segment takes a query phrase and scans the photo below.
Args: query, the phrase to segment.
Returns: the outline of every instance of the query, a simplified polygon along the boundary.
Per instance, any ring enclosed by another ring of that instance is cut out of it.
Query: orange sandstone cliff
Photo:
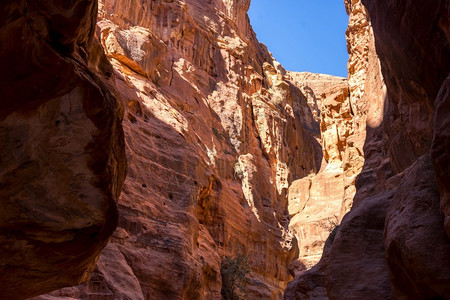
[[[247,255],[251,272],[247,276],[247,298],[280,299],[288,281],[292,279],[287,266],[299,256],[293,230],[289,228],[288,189],[293,181],[318,171],[323,160],[320,142],[320,120],[317,102],[323,90],[331,85],[344,83],[345,79],[319,75],[288,73],[273,59],[265,47],[257,41],[247,16],[249,1],[108,1],[100,1],[96,34],[114,68],[115,81],[124,109],[124,127],[128,165],[128,172],[120,199],[118,228],[100,257],[95,271],[87,283],[79,287],[63,289],[45,297],[69,297],[83,299],[220,299],[222,286],[221,269],[222,256]]]
[[[2,299],[21,299],[57,290],[34,299],[222,299],[221,265],[224,255],[248,257],[250,272],[246,277],[248,299],[312,299],[446,299],[450,293],[449,190],[448,84],[445,79],[449,72],[448,1],[434,0],[424,9],[418,0],[345,0],[345,5],[350,17],[347,35],[349,78],[286,71],[256,39],[246,14],[251,0],[142,0],[99,0],[86,0],[63,4],[56,1],[6,1],[0,5],[1,39],[0,56],[2,61],[0,137],[1,233],[0,243]],[[128,170],[124,181],[125,163]]]

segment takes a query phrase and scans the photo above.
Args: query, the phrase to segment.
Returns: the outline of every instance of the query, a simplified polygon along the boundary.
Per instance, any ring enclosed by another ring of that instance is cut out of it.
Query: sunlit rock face
[[[382,114],[385,90],[376,53],[372,34],[366,10],[359,1],[352,4],[347,3],[347,9],[350,16],[347,37],[349,53],[348,69],[349,73],[348,80],[324,85],[322,90],[317,93],[317,120],[320,125],[320,135],[318,139],[322,147],[323,160],[319,171],[304,178],[294,181],[289,190],[289,210],[291,217],[291,227],[297,238],[300,252],[299,259],[290,266],[294,275],[309,269],[318,262],[322,255],[326,239],[339,223],[352,206],[356,190],[356,179],[363,169],[364,161],[364,144],[366,137],[366,124],[379,123],[382,118]]]
[[[350,108],[349,88],[347,82],[344,78],[335,77],[327,75],[315,74],[290,73],[293,80],[303,91],[307,98],[313,100],[307,103],[315,103],[310,107],[318,114],[314,114],[319,130],[316,137],[321,147],[322,157],[321,168],[316,172],[310,174],[306,177],[296,180],[290,185],[288,197],[289,203],[288,209],[290,216],[290,227],[297,239],[299,250],[299,258],[291,266],[291,270],[294,274],[310,268],[317,263],[322,253],[324,243],[330,233],[339,222],[341,217],[341,211],[345,209],[344,184],[345,180],[343,167],[347,141],[353,132],[352,125],[353,117]]]
[[[293,231],[289,228],[288,189],[293,181],[318,172],[322,163],[320,112],[316,102],[324,86],[306,97],[303,83],[299,85],[294,77],[299,76],[315,84],[314,74],[296,75],[285,71],[271,56],[265,47],[257,41],[246,14],[250,1],[101,1],[96,34],[113,66],[118,90],[124,107],[124,126],[128,164],[128,173],[119,203],[119,226],[100,258],[96,269],[89,282],[81,286],[60,290],[44,297],[70,297],[78,299],[204,299],[221,299],[221,256],[243,254],[248,256],[251,271],[247,277],[248,299],[280,299],[288,281],[292,279],[287,266],[299,255]],[[346,80],[329,76],[325,81],[341,84]]]
[[[319,74],[287,72],[256,39],[246,14],[250,1],[224,0],[199,1],[100,0],[96,27],[96,3],[89,1],[61,5],[50,1],[8,1],[2,4],[0,37],[11,42],[0,47],[2,66],[6,67],[0,86],[4,97],[0,120],[1,161],[0,180],[4,200],[1,212],[2,298],[18,299],[85,282],[35,299],[221,299],[221,262],[224,255],[247,255],[251,271],[247,277],[248,299],[294,299],[424,299],[448,297],[450,280],[448,143],[449,108],[448,8],[443,1],[433,1],[425,9],[419,0],[344,1],[350,17],[347,38],[349,52],[348,79]],[[118,228],[98,258],[117,222],[116,203],[120,190]],[[125,154],[128,161],[128,175],[123,187]],[[123,115],[124,143],[120,124]]]
[[[22,299],[70,285],[76,285],[88,279],[95,266],[99,254],[117,225],[117,203],[125,173],[125,152],[123,131],[120,123],[124,112],[116,100],[112,69],[98,42],[93,39],[97,9],[96,1],[85,1],[62,5],[57,1],[3,1],[0,5],[0,96],[0,291],[1,299]]]
[[[355,184],[356,192],[351,210],[343,218],[341,224],[328,238],[321,261],[310,270],[300,274],[289,284],[284,299],[447,299],[450,292],[450,242],[448,234],[448,176],[444,176],[444,170],[449,170],[448,145],[448,76],[449,71],[448,6],[444,1],[433,1],[424,7],[422,1],[365,1],[345,1],[350,17],[347,39],[350,56],[348,67],[351,105],[361,132],[354,144],[359,154],[364,158],[361,172],[356,178]]]

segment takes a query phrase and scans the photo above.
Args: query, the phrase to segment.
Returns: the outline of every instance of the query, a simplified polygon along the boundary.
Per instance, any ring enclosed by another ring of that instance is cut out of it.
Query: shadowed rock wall
[[[6,300],[32,296],[87,280],[98,257],[96,270],[85,284],[52,292],[36,299],[221,299],[221,256],[248,255],[251,272],[247,277],[248,299],[280,299],[290,276],[287,266],[297,258],[290,271],[296,276],[285,291],[285,299],[374,299],[447,297],[450,278],[448,162],[449,88],[448,1],[434,1],[425,7],[418,0],[344,1],[350,18],[347,36],[349,53],[348,80],[320,74],[287,72],[256,39],[246,14],[250,1],[159,1],[101,0],[95,29],[96,4],[93,0],[61,5],[53,1],[5,1],[0,12],[2,45],[0,49],[2,64],[0,128],[2,205],[0,222],[1,280]],[[124,148],[130,165],[119,203],[118,227],[99,259],[98,255],[117,223],[116,203],[124,176]],[[125,144],[120,123],[124,115]]]
[[[125,175],[125,154],[124,139],[121,123],[123,109],[116,100],[112,68],[105,56],[99,43],[93,39],[96,21],[97,1],[79,1],[64,5],[56,1],[3,1],[0,5],[0,185],[0,287],[2,299],[21,299],[85,281],[93,270],[99,254],[108,241],[117,224],[118,215],[117,202]]]
[[[366,134],[364,146],[364,166],[356,181],[356,192],[352,209],[343,219],[341,224],[328,238],[321,261],[309,271],[301,273],[289,284],[285,294],[285,299],[432,299],[447,299],[449,294],[450,270],[450,242],[448,234],[448,181],[442,170],[449,170],[448,155],[448,128],[444,130],[448,120],[448,74],[450,70],[448,27],[448,1],[433,1],[424,6],[422,1],[367,1],[346,1],[347,9],[350,14],[350,22],[347,34],[350,46],[349,75],[349,85],[355,78],[353,91],[362,90],[367,95],[378,95],[383,101],[371,101],[367,98],[359,103],[359,111],[366,115]],[[364,70],[352,63],[356,53],[369,53],[368,59],[364,61],[369,64]],[[376,80],[381,77],[377,71],[378,58],[388,93],[383,93],[382,84],[367,85],[367,80]],[[365,82],[360,79],[365,72]]]
[[[320,136],[320,124],[313,116],[314,111],[303,92],[256,39],[246,14],[250,1],[100,1],[97,35],[114,68],[116,82],[125,110],[124,128],[129,169],[119,204],[119,227],[99,260],[96,271],[85,285],[56,292],[46,297],[69,297],[83,299],[115,299],[120,298],[143,299],[221,299],[221,255],[248,255],[251,272],[248,276],[248,298],[280,299],[286,284],[291,278],[287,267],[297,256],[297,246],[289,229],[288,188],[292,181],[320,169],[322,152],[316,136]]]

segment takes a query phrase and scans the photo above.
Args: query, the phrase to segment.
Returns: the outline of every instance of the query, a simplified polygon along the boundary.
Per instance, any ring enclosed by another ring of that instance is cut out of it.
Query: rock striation
[[[289,284],[284,296],[287,299],[447,299],[449,294],[450,270],[450,242],[448,234],[447,179],[443,174],[443,170],[449,170],[448,157],[448,137],[443,128],[448,122],[448,115],[444,116],[448,100],[448,74],[450,70],[448,28],[448,2],[436,0],[424,9],[422,1],[357,1],[345,1],[350,18],[347,34],[349,54],[349,77],[350,97],[357,127],[365,138],[361,153],[364,159],[362,169],[355,182],[356,191],[351,210],[344,216],[341,223],[328,238],[321,261],[308,271],[301,273]],[[358,150],[363,139],[359,137],[354,144]]]
[[[292,278],[287,267],[298,256],[297,243],[289,226],[288,189],[292,182],[320,170],[323,155],[320,144],[320,120],[317,100],[326,83],[341,84],[345,79],[306,73],[300,74],[287,72],[272,57],[265,47],[257,41],[247,16],[249,1],[122,1],[104,0],[100,4],[96,34],[114,68],[115,80],[124,108],[124,126],[128,164],[128,173],[120,199],[118,228],[100,258],[95,271],[88,282],[80,286],[57,291],[39,299],[65,298],[91,299],[221,299],[221,262],[224,255],[234,256],[240,254],[248,257],[251,271],[247,277],[248,299],[280,299],[287,283]]]
[[[347,79],[327,75],[286,71],[257,40],[247,17],[250,0],[151,0],[99,0],[78,1],[62,4],[56,1],[7,1],[0,5],[0,40],[10,42],[0,45],[0,90],[2,97],[0,115],[0,181],[2,200],[0,215],[0,254],[2,299],[21,299],[53,291],[34,300],[75,299],[222,299],[223,256],[247,256],[251,272],[246,277],[248,299],[295,299],[447,299],[450,292],[449,130],[449,68],[448,1],[432,0],[425,8],[419,0],[344,0],[350,23],[346,34],[349,57]],[[128,162],[127,179],[125,175],[125,154]]]
[[[348,139],[352,132],[352,117],[350,109],[349,88],[346,80],[342,78],[314,74],[315,79],[311,78],[313,74],[308,74],[309,81],[296,81],[308,96],[307,90],[313,91],[312,102],[317,106],[310,106],[318,111],[317,124],[319,124],[319,134],[316,138],[321,147],[318,151],[322,151],[322,160],[320,170],[300,179],[293,181],[289,188],[288,200],[289,204],[288,209],[290,216],[290,227],[296,237],[299,248],[299,259],[292,264],[290,271],[294,273],[310,268],[317,263],[322,253],[322,248],[327,237],[340,220],[341,211],[345,209],[343,161]]]
[[[99,43],[93,39],[95,28],[97,5],[95,1],[79,1],[62,5],[57,1],[3,1],[0,5],[0,96],[0,244],[0,286],[2,299],[22,299],[86,281],[95,267],[98,256],[116,227],[118,217],[117,202],[125,175],[125,148],[121,120],[123,116],[123,107],[116,100],[112,68],[105,56]]]

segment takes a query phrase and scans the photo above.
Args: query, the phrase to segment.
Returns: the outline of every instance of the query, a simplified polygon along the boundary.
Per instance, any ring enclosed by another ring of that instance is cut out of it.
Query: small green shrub
[[[246,275],[250,272],[248,261],[248,257],[240,254],[233,258],[229,256],[223,257],[221,267],[222,284],[222,288],[221,292],[223,300],[239,300],[246,299],[247,296],[246,291],[246,283],[245,279]]]

